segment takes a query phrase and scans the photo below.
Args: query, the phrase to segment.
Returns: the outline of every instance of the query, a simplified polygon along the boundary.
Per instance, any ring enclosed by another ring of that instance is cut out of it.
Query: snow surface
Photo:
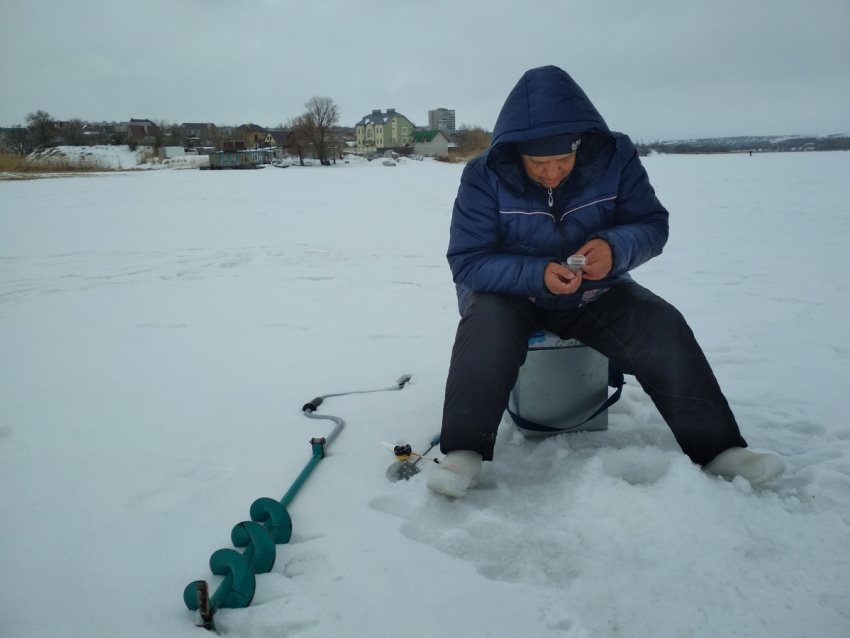
[[[329,434],[332,423],[305,419],[300,407],[319,394],[390,387],[403,373],[414,377],[402,391],[330,398],[317,413],[343,416],[347,425],[289,507],[295,525],[291,544],[279,545],[273,573],[258,576],[253,605],[217,614],[217,629],[233,637],[371,637],[430,636],[847,638],[850,634],[850,343],[847,336],[850,223],[850,152],[719,156],[654,156],[644,160],[660,198],[671,211],[671,239],[663,255],[637,270],[636,279],[673,302],[689,318],[753,448],[775,450],[787,461],[787,475],[760,489],[708,476],[681,454],[654,407],[632,379],[610,417],[610,430],[527,442],[505,421],[479,488],[456,501],[426,491],[426,468],[409,482],[389,483],[384,473],[394,459],[382,443],[410,442],[420,452],[439,430],[442,395],[458,312],[445,256],[451,206],[463,167],[432,162],[402,162],[390,171],[378,162],[249,171],[161,171],[0,183],[0,635],[6,638],[204,636],[181,599],[184,586],[199,578],[219,586],[207,563],[259,496],[282,497],[311,456],[309,438]]]

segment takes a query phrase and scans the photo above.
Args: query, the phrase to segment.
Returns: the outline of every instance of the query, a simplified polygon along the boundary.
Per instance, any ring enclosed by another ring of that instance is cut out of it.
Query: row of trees
[[[331,97],[314,96],[305,103],[305,111],[279,127],[291,131],[286,149],[303,163],[305,154],[310,151],[323,165],[340,158],[345,145],[338,130],[340,115],[340,108]],[[6,131],[4,143],[7,150],[19,154],[25,155],[39,148],[47,148],[61,138],[61,143],[72,145],[96,143],[129,144],[134,148],[137,142],[123,132],[115,131],[92,133],[81,119],[75,119],[59,124],[45,111],[39,110],[26,115],[26,127],[15,127]],[[480,126],[462,125],[455,135],[459,154],[469,156],[485,149],[490,145],[491,134]],[[154,147],[185,145],[184,131],[177,123],[157,122],[152,134]],[[220,150],[229,136],[213,127],[205,134],[217,138],[205,140]]]
[[[746,137],[712,138],[673,142],[636,143],[636,147],[641,156],[653,152],[672,154],[698,154],[744,152],[775,152],[809,150],[819,151],[842,150],[850,150],[850,135],[831,135],[824,137]]]
[[[305,103],[305,112],[280,127],[292,131],[286,148],[303,163],[305,152],[312,150],[315,157],[325,164],[340,158],[344,145],[338,130],[340,109],[331,97],[314,96]],[[46,111],[38,110],[26,115],[26,126],[7,129],[3,142],[8,151],[23,155],[39,148],[47,148],[61,137],[62,143],[72,145],[95,143],[129,144],[134,147],[137,142],[118,131],[93,136],[84,131],[86,125],[80,118],[62,122],[60,126]],[[808,148],[815,150],[850,150],[850,136],[836,135],[830,137],[760,138],[743,137],[672,142],[637,143],[638,150],[643,156],[652,151],[664,153],[716,153],[753,150],[767,150],[778,151]],[[468,157],[489,148],[492,134],[481,126],[460,125],[454,137],[458,155]],[[152,136],[155,147],[185,145],[184,132],[178,124],[162,121],[157,123]],[[220,150],[228,136],[213,127],[206,134],[215,138],[207,141]]]
[[[305,112],[286,123],[285,128],[292,131],[289,145],[293,154],[297,154],[302,162],[304,153],[311,148],[318,159],[324,163],[336,158],[343,145],[339,135],[335,130],[339,123],[339,107],[330,97],[313,97],[305,103]],[[81,145],[89,141],[84,134],[85,123],[79,119],[70,120],[59,125],[46,111],[39,110],[26,115],[26,127],[17,127],[7,130],[4,141],[8,150],[14,153],[25,155],[39,148],[47,148],[61,137],[62,142],[69,145]],[[157,121],[153,134],[154,146],[184,145],[182,126]],[[133,144],[133,140],[120,133],[113,133],[109,140],[99,139],[101,143],[106,141],[116,144]],[[208,135],[215,135],[220,139],[208,140],[219,149],[226,136],[219,131],[208,131]]]
[[[114,133],[105,140],[103,135],[94,139],[85,133],[86,123],[80,119],[74,119],[64,122],[58,122],[45,111],[38,110],[28,114],[25,119],[26,126],[7,129],[1,141],[6,150],[15,154],[26,155],[38,149],[47,148],[59,142],[67,145],[78,146],[94,143],[101,143],[124,144],[128,143],[127,136],[120,133]]]

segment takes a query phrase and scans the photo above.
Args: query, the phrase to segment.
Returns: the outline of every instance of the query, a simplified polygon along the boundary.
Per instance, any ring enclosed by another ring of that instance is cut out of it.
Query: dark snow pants
[[[632,282],[614,287],[594,301],[574,311],[541,311],[527,298],[489,293],[471,293],[467,299],[457,331],[446,388],[440,449],[445,453],[455,450],[473,450],[492,461],[496,433],[520,367],[525,361],[529,336],[545,328],[565,339],[574,338],[618,363],[625,374],[634,375],[656,406],[684,452],[697,464],[704,465],[721,452],[733,446],[746,447],[733,414],[703,353],[683,316],[670,304],[640,285]]]

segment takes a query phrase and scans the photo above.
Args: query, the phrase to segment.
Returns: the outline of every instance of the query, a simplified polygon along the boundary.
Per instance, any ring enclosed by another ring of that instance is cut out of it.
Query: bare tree
[[[322,164],[329,164],[328,158],[332,154],[331,145],[331,136],[332,130],[339,122],[339,108],[331,98],[314,96],[305,103],[306,112],[297,118],[297,124],[294,128],[314,149],[317,157]]]
[[[172,124],[165,120],[151,121],[155,126],[147,128],[147,136],[153,138],[153,146],[155,150],[159,149],[166,146],[175,146],[180,144],[174,142],[172,135]]]
[[[225,138],[223,131],[223,127],[214,125],[211,125],[205,129],[205,133],[203,135],[206,139],[202,140],[202,145],[210,144],[214,147],[216,151],[221,151],[223,142]]]
[[[127,133],[116,129],[114,129],[109,138],[109,144],[122,146],[128,143],[128,137]]]
[[[464,124],[457,128],[458,151],[465,156],[481,153],[488,148],[492,139],[492,134],[480,126]]]
[[[4,141],[4,145],[7,150],[13,153],[21,155],[27,155],[33,151],[35,146],[29,129],[24,127],[17,126],[7,130]]]
[[[304,115],[297,117],[289,120],[284,128],[290,129],[292,132],[287,141],[287,152],[293,155],[297,155],[299,159],[299,164],[303,166],[304,162],[304,153],[310,143],[303,134],[302,131],[308,125],[304,120]]]
[[[342,136],[338,127],[329,132],[328,140],[329,150],[333,159],[335,164],[337,159],[343,160],[343,150],[345,146]]]
[[[184,141],[182,128],[175,122],[170,123],[165,120],[155,122],[161,133],[158,139],[158,147],[163,146],[184,146]]]
[[[25,118],[34,143],[38,147],[45,148],[50,144],[54,137],[54,124],[53,120],[49,114],[42,110],[38,110],[30,113]]]
[[[68,145],[77,146],[82,146],[86,138],[83,134],[84,124],[81,119],[76,118],[68,121],[63,127],[62,131],[65,141]]]

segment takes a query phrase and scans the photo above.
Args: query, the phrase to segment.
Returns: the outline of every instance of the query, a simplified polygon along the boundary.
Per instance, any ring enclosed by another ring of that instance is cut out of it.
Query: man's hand
[[[550,262],[546,267],[544,273],[544,284],[551,293],[556,295],[563,294],[570,294],[577,291],[582,281],[582,275],[581,271],[574,273],[564,266],[554,262]]]
[[[587,265],[581,267],[581,271],[586,279],[593,281],[602,279],[608,275],[613,267],[613,256],[611,247],[605,240],[596,238],[589,241],[576,252],[585,256],[588,261]]]

